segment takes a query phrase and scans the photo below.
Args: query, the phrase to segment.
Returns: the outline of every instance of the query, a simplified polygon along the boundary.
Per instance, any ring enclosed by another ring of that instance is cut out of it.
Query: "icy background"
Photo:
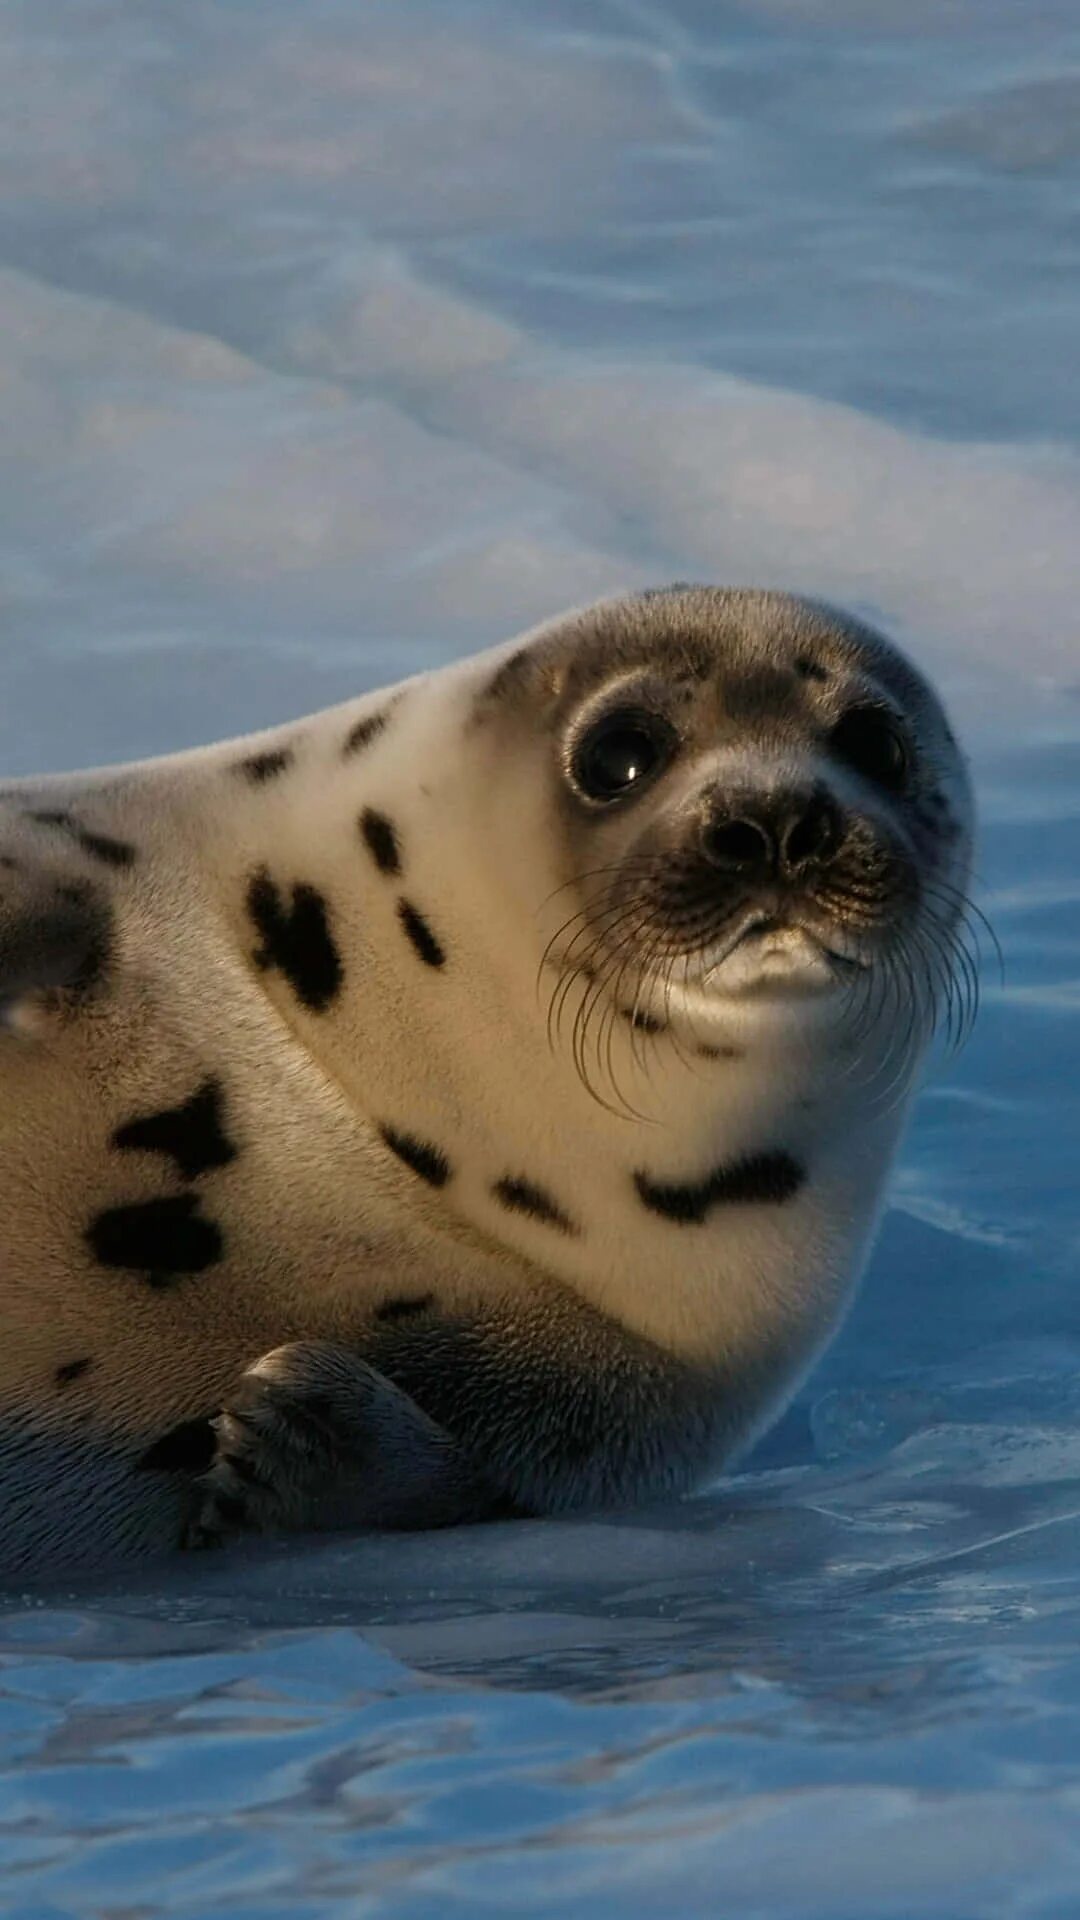
[[[967,1053],[942,1067],[922,1102],[869,1281],[841,1340],[747,1470],[684,1510],[577,1525],[520,1525],[425,1539],[268,1545],[107,1590],[11,1595],[0,1613],[0,1879],[15,1920],[57,1916],[410,1916],[728,1916],[751,1920],[1073,1920],[1080,1911],[1080,392],[1080,15],[1065,0],[347,0],[7,0],[0,9],[0,773],[156,752],[283,719],[504,636],[529,620],[609,588],[682,576],[791,586],[829,595],[888,624],[937,676],[973,749],[984,817],[979,894],[1007,954]]]

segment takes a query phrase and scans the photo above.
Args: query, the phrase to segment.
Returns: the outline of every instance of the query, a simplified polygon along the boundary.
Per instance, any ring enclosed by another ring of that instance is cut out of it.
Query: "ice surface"
[[[1006,951],[1004,983],[988,968],[975,1041],[940,1067],[918,1110],[868,1284],[840,1339],[745,1470],[683,1510],[419,1538],[267,1546],[95,1588],[10,1595],[0,1616],[0,1873],[12,1913],[240,1915],[733,1914],[744,1920],[1065,1920],[1080,1911],[1080,1378],[1077,1076],[1080,1021],[1080,400],[1077,389],[1080,24],[1068,0],[432,0],[240,4],[13,1],[0,17],[0,772],[155,752],[287,717],[500,637],[573,599],[669,576],[774,582],[832,596],[891,624],[946,687],[974,751],[985,820],[978,895]]]

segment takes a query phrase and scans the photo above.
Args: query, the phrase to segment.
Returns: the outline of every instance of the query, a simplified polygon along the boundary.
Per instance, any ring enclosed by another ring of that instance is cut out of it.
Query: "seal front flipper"
[[[491,1517],[589,1510],[686,1492],[705,1477],[728,1427],[742,1422],[741,1399],[749,1369],[726,1381],[680,1361],[563,1290],[489,1304],[471,1316],[442,1314],[436,1306],[383,1318],[358,1351],[320,1341],[279,1347],[250,1368],[217,1422],[217,1457],[202,1482],[184,1544],[207,1546],[246,1529],[426,1528]]]
[[[424,1413],[411,1398],[357,1354],[341,1346],[315,1341],[292,1343],[267,1354],[245,1373],[227,1408],[215,1419],[216,1456],[202,1479],[182,1543],[191,1547],[214,1545],[244,1530],[375,1528],[420,1530],[484,1517],[496,1500],[452,1437]]]

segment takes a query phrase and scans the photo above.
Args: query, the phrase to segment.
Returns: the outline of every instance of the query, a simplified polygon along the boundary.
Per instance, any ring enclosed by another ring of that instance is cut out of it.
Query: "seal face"
[[[245,1526],[429,1525],[488,1512],[542,1512],[684,1491],[707,1476],[773,1414],[836,1323],[864,1257],[904,1110],[934,1026],[967,1017],[972,972],[963,935],[973,813],[964,765],[934,692],[887,640],[843,614],[779,594],[676,587],[572,613],[503,648],[267,735],[105,773],[18,784],[0,795],[0,1478],[5,1565],[21,1570],[213,1538]]]

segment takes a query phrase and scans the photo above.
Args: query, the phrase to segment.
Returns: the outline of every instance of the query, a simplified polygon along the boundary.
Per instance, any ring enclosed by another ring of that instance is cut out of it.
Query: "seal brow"
[[[793,1197],[805,1183],[805,1170],[785,1150],[774,1150],[746,1157],[714,1171],[696,1183],[670,1183],[653,1181],[644,1171],[635,1172],[634,1183],[640,1199],[649,1210],[680,1224],[702,1224],[713,1207],[733,1204],[782,1203]]]

